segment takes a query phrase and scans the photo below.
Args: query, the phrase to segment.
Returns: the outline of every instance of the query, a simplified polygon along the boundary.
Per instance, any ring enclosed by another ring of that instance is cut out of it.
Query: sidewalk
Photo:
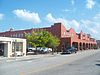
[[[47,57],[52,57],[59,56],[61,54],[59,53],[60,54],[54,53],[53,56],[50,52],[49,54],[44,54],[32,55],[23,56],[17,57],[9,57],[11,58],[1,56],[0,58],[0,62],[4,61],[9,62],[19,61],[23,61],[34,60]]]
[[[64,56],[63,54],[62,56],[59,52],[57,55],[56,51],[52,56],[51,52],[50,54],[45,54],[33,55],[29,55],[21,57],[15,57],[17,58],[13,57],[9,58],[5,57],[0,57],[0,62],[10,62],[21,61],[25,61],[34,60],[42,58],[55,57]],[[70,56],[82,54],[82,55],[90,53],[88,54],[94,54],[98,52],[99,51],[100,51],[100,50],[83,50],[85,51],[79,51],[75,54],[65,54],[65,57],[66,56]]]

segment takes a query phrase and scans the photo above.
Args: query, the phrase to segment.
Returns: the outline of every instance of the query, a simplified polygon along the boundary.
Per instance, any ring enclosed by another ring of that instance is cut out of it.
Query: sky
[[[100,0],[0,0],[0,32],[3,32],[9,30],[11,28],[13,28],[15,30],[27,29],[34,28],[49,27],[55,23],[60,22],[62,22],[66,28],[67,29],[74,28],[77,33],[78,31],[78,34],[81,30],[87,34],[91,34],[91,36],[97,39],[100,39]]]

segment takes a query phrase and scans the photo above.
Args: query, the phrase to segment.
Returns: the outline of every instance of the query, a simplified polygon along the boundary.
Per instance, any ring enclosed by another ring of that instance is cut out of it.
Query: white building
[[[0,55],[7,57],[12,57],[21,55],[22,56],[26,56],[26,39],[16,38],[4,37],[0,37]]]

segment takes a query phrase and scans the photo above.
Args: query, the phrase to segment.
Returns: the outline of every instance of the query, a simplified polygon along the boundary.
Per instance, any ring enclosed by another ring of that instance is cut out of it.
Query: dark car
[[[69,54],[76,53],[77,52],[77,48],[73,47],[69,47],[60,54]]]

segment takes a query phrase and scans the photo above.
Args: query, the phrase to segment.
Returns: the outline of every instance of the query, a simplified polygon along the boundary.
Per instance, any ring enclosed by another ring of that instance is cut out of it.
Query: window
[[[23,33],[22,34],[21,32],[20,37],[23,37]]]
[[[10,36],[12,37],[12,33]]]
[[[82,36],[85,37],[85,35]]]
[[[17,37],[17,34],[15,34],[14,37]]]
[[[23,49],[23,43],[21,42],[17,42],[16,45],[16,51],[21,51],[22,53]]]
[[[21,51],[22,53],[23,49],[23,43],[21,42],[13,42],[12,45],[12,52],[19,51]]]
[[[15,37],[15,34],[13,34],[13,37]]]
[[[64,32],[64,36],[66,36],[66,32]]]
[[[21,36],[20,32],[17,36],[17,37],[21,37]]]

